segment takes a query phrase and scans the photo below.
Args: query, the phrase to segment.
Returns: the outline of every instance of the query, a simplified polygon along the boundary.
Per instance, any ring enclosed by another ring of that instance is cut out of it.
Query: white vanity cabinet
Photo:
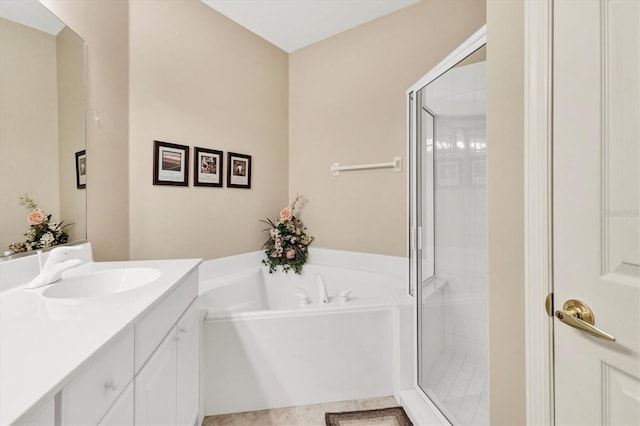
[[[135,425],[193,425],[198,417],[199,401],[199,315],[195,298],[198,283],[197,273],[193,273],[183,285],[175,291],[168,303],[162,302],[140,322],[136,329],[137,333],[141,334],[140,345],[136,341],[137,353],[146,354],[159,335],[166,334],[147,360],[136,358],[136,364],[141,366],[135,380]],[[171,327],[167,334],[160,332],[168,323]]]
[[[131,326],[95,360],[59,393],[62,425],[93,425],[110,426],[141,425],[194,425],[199,415],[199,316],[197,299],[198,283],[198,274],[196,270],[189,274],[165,297]]]
[[[200,370],[199,372],[200,361],[199,357],[200,351],[200,316],[197,299],[185,313],[178,323],[176,331],[177,335],[177,425],[194,425],[198,419],[199,411],[199,382]]]
[[[135,379],[135,425],[159,426],[177,425],[177,366],[175,326],[162,342],[148,362]]]
[[[194,301],[178,322],[171,330],[145,365],[135,379],[135,425],[194,425],[198,417],[199,401],[199,328],[197,302]]]
[[[134,333],[131,326],[127,332],[114,343],[62,390],[60,397],[62,406],[61,421],[62,425],[94,425],[99,423],[114,404],[123,391],[133,379],[133,365]]]
[[[134,385],[132,380],[125,389],[112,408],[108,412],[99,424],[101,426],[123,426],[132,424],[134,417],[134,391],[133,393]]]
[[[193,425],[199,415],[199,355],[198,269],[201,259],[170,259],[162,260],[110,262],[88,262],[74,270],[73,278],[87,277],[80,287],[97,285],[106,277],[120,276],[129,270],[144,269],[156,278],[123,289],[108,287],[117,291],[83,298],[72,292],[54,297],[45,292],[51,287],[28,289],[19,286],[0,293],[0,425],[81,425],[124,426],[138,424]],[[133,274],[129,278],[142,280],[149,275],[140,276]],[[51,286],[63,286],[65,278]]]
[[[50,399],[39,411],[30,418],[24,422],[24,426],[55,426],[55,406],[54,399]]]

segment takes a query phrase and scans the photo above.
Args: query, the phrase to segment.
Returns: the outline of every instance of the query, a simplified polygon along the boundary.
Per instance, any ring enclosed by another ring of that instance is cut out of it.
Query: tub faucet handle
[[[348,302],[349,298],[349,297],[352,292],[353,291],[349,290],[347,291],[343,291],[339,293],[339,297],[341,302],[344,303]]]
[[[298,298],[299,304],[300,306],[304,306],[308,304],[309,302],[309,298],[306,292],[303,289],[303,292],[296,292],[295,294]]]

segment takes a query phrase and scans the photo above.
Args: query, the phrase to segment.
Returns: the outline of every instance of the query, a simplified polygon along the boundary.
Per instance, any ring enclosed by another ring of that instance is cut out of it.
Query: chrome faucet
[[[82,260],[78,258],[73,258],[75,252],[82,252],[82,247],[74,247],[66,246],[55,248],[50,252],[46,262],[41,268],[40,272],[33,280],[26,284],[24,288],[31,289],[36,288],[53,283],[61,279],[63,272],[81,264]]]
[[[323,304],[327,304],[329,301],[325,282],[321,274],[316,274],[316,280],[318,288],[318,303]]]

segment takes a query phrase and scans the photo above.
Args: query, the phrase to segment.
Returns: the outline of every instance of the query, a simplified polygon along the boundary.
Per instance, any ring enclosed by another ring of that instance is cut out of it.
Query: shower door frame
[[[414,299],[413,320],[415,325],[414,342],[414,389],[422,399],[438,416],[442,424],[451,424],[436,405],[422,389],[419,385],[418,378],[418,343],[419,339],[418,314],[418,286],[422,280],[418,273],[422,255],[421,241],[422,237],[422,229],[416,226],[419,197],[417,175],[418,165],[421,160],[418,156],[417,135],[418,105],[417,92],[438,78],[452,68],[458,63],[486,44],[487,40],[487,29],[485,24],[444,59],[406,91],[407,109],[409,113],[407,123],[409,127],[407,146],[408,148],[409,168],[407,187],[409,192],[409,264],[409,296]]]

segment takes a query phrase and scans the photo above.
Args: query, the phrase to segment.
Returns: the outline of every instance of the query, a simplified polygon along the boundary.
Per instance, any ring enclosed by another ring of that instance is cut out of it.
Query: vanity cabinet
[[[54,399],[50,399],[39,411],[30,418],[24,422],[24,426],[55,426],[55,408]]]
[[[154,307],[122,332],[115,342],[110,344],[106,350],[59,392],[56,398],[62,408],[60,417],[62,425],[90,425],[113,426],[138,425],[194,425],[199,415],[199,315],[197,298],[198,284],[198,270],[192,272]]]
[[[131,326],[111,347],[83,371],[68,385],[63,389],[60,396],[62,407],[62,424],[75,425],[94,425],[99,423],[114,404],[123,391],[133,379],[133,365],[134,333]]]
[[[195,300],[164,339],[137,376],[135,380],[135,425],[194,425],[198,417],[199,401],[199,319],[197,307]]]
[[[200,316],[197,299],[186,312],[178,323],[176,332],[177,338],[177,425],[194,425],[198,419],[199,409],[199,382],[200,370],[199,372],[200,361],[199,357],[200,351]]]
[[[112,408],[108,412],[99,424],[101,426],[123,426],[132,424],[134,417],[134,385],[132,380],[127,386]]]
[[[135,424],[154,426],[177,425],[177,408],[176,404],[177,394],[177,366],[175,326],[162,342],[135,380]]]

